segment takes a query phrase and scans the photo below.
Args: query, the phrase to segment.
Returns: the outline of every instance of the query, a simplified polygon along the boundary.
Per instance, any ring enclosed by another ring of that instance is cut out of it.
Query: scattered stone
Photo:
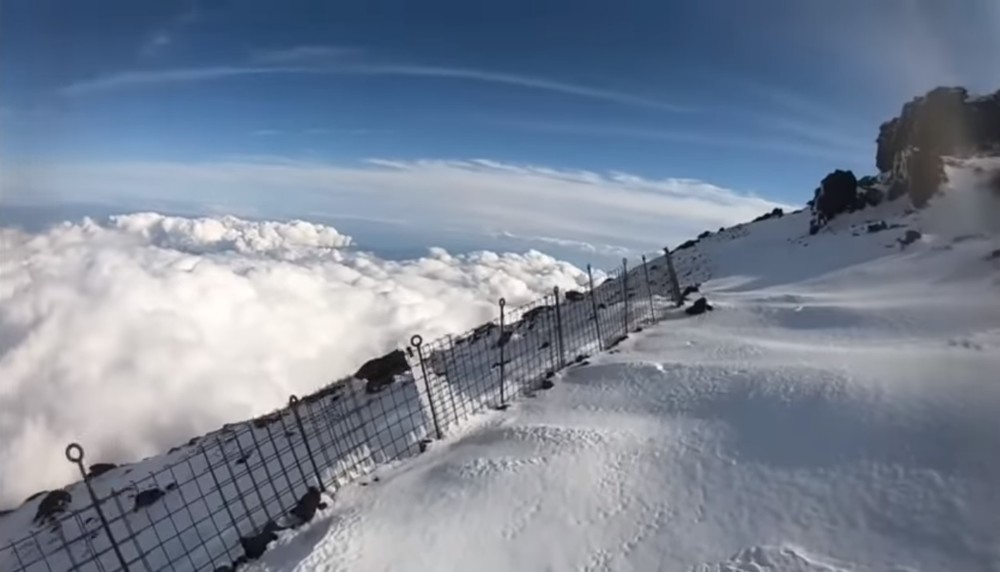
[[[695,315],[699,315],[704,313],[707,311],[712,311],[714,308],[710,305],[705,297],[702,297],[695,301],[693,305],[685,310],[686,314],[694,316]]]
[[[366,381],[365,391],[369,394],[378,393],[390,385],[395,381],[395,376],[403,374],[410,370],[404,351],[398,349],[381,357],[370,360],[361,366],[353,376],[357,379]]]
[[[137,512],[139,509],[147,507],[153,504],[165,495],[164,491],[158,488],[153,488],[151,489],[143,490],[137,494],[134,500],[134,505],[133,512]]]
[[[61,513],[67,509],[72,500],[72,494],[65,490],[59,489],[47,492],[39,504],[34,520],[36,524],[41,525],[52,521]],[[30,498],[35,498],[39,495],[35,496]]]
[[[294,508],[290,511],[291,515],[299,519],[300,524],[308,522],[312,520],[321,502],[321,493],[319,489],[315,487],[309,487],[306,492],[299,500]]]
[[[565,292],[565,298],[567,302],[577,302],[581,301],[585,299],[585,294],[579,291],[575,290],[570,290]]]
[[[97,463],[90,465],[87,475],[87,478],[94,478],[99,476],[113,469],[117,468],[117,465],[113,463]]]
[[[252,536],[240,538],[240,543],[244,551],[244,555],[247,560],[256,560],[265,553],[269,544],[277,539],[276,531],[277,529],[273,522],[268,522],[262,532]]]
[[[898,239],[899,244],[904,247],[915,242],[921,238],[922,234],[918,231],[910,229],[912,230],[907,230],[905,234],[902,238]]]
[[[876,223],[868,224],[867,231],[869,234],[876,233],[889,229],[888,224],[883,221],[880,221]]]
[[[855,209],[859,203],[857,191],[858,187],[857,179],[852,171],[836,170],[823,179],[819,188],[815,190],[812,208],[813,215],[810,224],[810,234],[815,234],[831,220],[839,214]]]

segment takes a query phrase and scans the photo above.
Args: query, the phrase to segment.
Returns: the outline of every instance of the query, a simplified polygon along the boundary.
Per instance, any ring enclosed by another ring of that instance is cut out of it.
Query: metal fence
[[[679,300],[679,290],[669,257],[645,258],[632,269],[627,264],[597,276],[588,266],[589,282],[586,289],[552,293],[526,305],[510,309],[501,298],[496,319],[460,335],[451,335],[427,343],[417,334],[406,351],[411,373],[374,388],[349,380],[337,382],[301,399],[292,396],[287,407],[244,423],[229,425],[140,465],[116,467],[86,467],[83,448],[73,443],[66,450],[67,459],[79,467],[82,483],[44,495],[33,518],[22,510],[0,518],[0,528],[33,530],[31,534],[0,548],[0,570],[15,572],[204,570],[227,571],[260,556],[279,532],[307,523],[334,491],[371,473],[376,467],[417,455],[463,420],[488,408],[504,410],[514,398],[550,388],[556,372],[599,351],[612,348],[632,332],[660,319],[671,301]]]

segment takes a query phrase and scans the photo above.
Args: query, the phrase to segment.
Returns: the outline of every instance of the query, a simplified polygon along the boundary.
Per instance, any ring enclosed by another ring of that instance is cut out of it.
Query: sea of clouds
[[[393,262],[349,248],[352,239],[330,227],[306,222],[255,222],[232,217],[184,218],[143,213],[62,223],[35,234],[0,227],[0,508],[16,505],[34,491],[65,485],[77,476],[62,454],[66,444],[76,440],[86,447],[89,462],[125,462],[149,456],[227,423],[267,412],[285,403],[290,393],[305,393],[351,373],[366,360],[403,345],[413,333],[429,338],[470,328],[495,316],[495,301],[503,295],[512,304],[524,303],[558,287],[571,289],[584,283],[585,271],[541,253],[505,254],[482,252],[454,256],[434,248],[424,258]]]

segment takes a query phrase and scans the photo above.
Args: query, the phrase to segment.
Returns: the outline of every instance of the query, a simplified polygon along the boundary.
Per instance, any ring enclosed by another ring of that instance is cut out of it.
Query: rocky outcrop
[[[908,193],[915,207],[922,207],[939,188],[944,179],[942,156],[961,157],[1000,149],[1000,91],[984,97],[970,97],[966,89],[958,87],[939,87],[905,104],[900,115],[880,126],[877,141],[876,164],[880,172],[891,173],[892,180],[888,195],[890,201]]]

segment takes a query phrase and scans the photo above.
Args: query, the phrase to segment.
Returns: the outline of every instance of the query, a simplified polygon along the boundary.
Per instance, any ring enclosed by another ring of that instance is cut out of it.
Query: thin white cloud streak
[[[105,221],[67,222],[35,235],[0,227],[0,433],[0,508],[14,506],[35,491],[62,486],[79,477],[61,455],[67,441],[85,444],[90,462],[138,460],[233,421],[239,421],[283,405],[291,393],[306,393],[356,370],[364,361],[402,345],[415,332],[430,338],[467,329],[495,316],[495,300],[502,295],[516,305],[550,292],[552,287],[577,288],[586,276],[577,268],[538,253],[449,255],[439,250],[422,259],[394,262],[341,248],[350,240],[331,228],[303,222],[253,222],[230,218],[185,219],[145,213]]]
[[[60,89],[59,93],[68,96],[79,96],[131,87],[197,82],[244,76],[274,74],[355,75],[413,77],[462,80],[511,86],[633,106],[649,108],[672,112],[688,112],[689,108],[659,100],[616,91],[534,77],[470,69],[426,66],[392,65],[370,65],[366,64],[325,67],[245,66],[226,66],[121,72],[72,83]]]
[[[200,163],[146,162],[17,165],[8,170],[8,180],[27,197],[42,193],[51,197],[106,196],[108,201],[171,198],[218,204],[252,205],[265,210],[283,209],[289,213],[328,212],[333,208],[345,215],[397,218],[473,232],[504,230],[526,236],[545,236],[638,248],[660,247],[685,239],[702,230],[743,222],[782,204],[719,187],[703,181],[676,178],[650,179],[623,173],[603,173],[504,163],[490,160],[372,160],[364,164],[342,165],[274,158],[241,158]]]
[[[257,63],[274,64],[315,62],[319,60],[335,59],[362,54],[363,50],[359,48],[346,46],[312,45],[305,45],[279,49],[255,51],[250,58]]]
[[[723,148],[734,148],[796,156],[834,160],[845,160],[861,163],[870,163],[874,145],[853,144],[853,140],[833,137],[809,136],[814,134],[810,127],[789,121],[778,127],[796,131],[799,138],[812,139],[808,141],[796,141],[788,137],[770,136],[757,137],[732,133],[720,134],[692,131],[647,129],[606,125],[588,125],[489,119],[484,122],[499,127],[513,128],[530,131],[615,138],[624,138],[689,144]]]

